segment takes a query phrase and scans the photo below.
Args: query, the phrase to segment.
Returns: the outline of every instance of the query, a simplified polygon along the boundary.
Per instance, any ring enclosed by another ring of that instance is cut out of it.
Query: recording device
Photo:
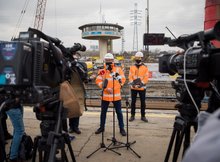
[[[159,72],[164,73],[168,73],[171,75],[178,74],[179,76],[176,80],[172,82],[172,86],[176,91],[176,97],[179,102],[175,106],[181,114],[177,115],[175,119],[173,131],[168,148],[164,162],[168,162],[174,140],[176,140],[174,149],[173,158],[173,162],[177,161],[181,146],[184,138],[183,149],[183,155],[190,144],[190,133],[191,127],[194,127],[194,130],[197,130],[197,116],[199,112],[201,105],[201,101],[203,98],[205,89],[209,88],[210,84],[213,80],[217,81],[217,85],[219,84],[220,74],[220,48],[213,47],[212,40],[220,40],[220,22],[217,22],[213,28],[205,31],[201,31],[190,35],[181,36],[176,39],[164,38],[161,37],[165,43],[172,47],[174,46],[182,48],[184,52],[177,54],[168,54],[162,55],[159,59]],[[211,96],[209,100],[209,107],[213,105],[215,109],[218,106],[213,104],[213,96]],[[219,90],[219,86],[216,92],[220,91]]]
[[[83,45],[79,43],[74,43],[74,44],[70,49],[69,47],[69,52],[74,54],[75,52],[80,51],[86,51],[86,47]]]
[[[35,147],[39,147],[41,150],[49,145],[50,147],[44,155],[46,159],[55,157],[57,147],[56,146],[58,142],[63,148],[66,142],[62,138],[64,137],[61,121],[66,120],[67,116],[67,109],[63,109],[63,102],[59,100],[60,96],[60,83],[66,81],[70,81],[70,83],[75,83],[80,88],[84,90],[83,83],[87,78],[87,69],[84,63],[77,60],[73,57],[78,51],[84,51],[86,50],[85,46],[78,43],[76,43],[71,47],[67,48],[63,46],[60,40],[49,36],[36,29],[29,28],[27,32],[21,32],[18,38],[11,41],[6,41],[0,42],[0,94],[5,100],[17,98],[24,105],[34,105],[34,111],[38,120],[41,120],[40,128],[42,136],[36,137],[37,141]],[[65,135],[66,138],[69,139],[69,135]],[[73,159],[73,152],[71,151],[71,155]],[[62,156],[65,151],[62,149]],[[37,148],[35,148],[35,158]],[[69,148],[70,151],[70,144],[68,144]],[[52,162],[53,160],[47,160]],[[50,154],[49,151],[52,150]]]
[[[177,100],[184,104],[175,106],[177,107],[181,114],[186,114],[186,116],[190,116],[191,114],[195,114],[194,117],[195,117],[199,110],[197,109],[201,107],[201,101],[204,96],[204,90],[210,87],[209,81],[210,82],[214,80],[219,80],[220,76],[220,48],[217,48],[212,45],[212,40],[220,40],[220,22],[217,22],[213,28],[205,31],[201,31],[190,35],[181,36],[174,40],[168,39],[166,43],[170,46],[176,46],[181,48],[185,50],[185,52],[180,54],[168,54],[162,55],[159,59],[159,72],[164,73],[169,73],[170,75],[179,74],[179,77],[171,84],[176,91]],[[196,104],[197,113],[192,113],[195,109]],[[189,94],[189,88],[192,94],[191,98]],[[192,98],[193,97],[196,102],[193,102]],[[197,45],[194,44],[197,43]]]
[[[81,79],[85,81],[87,69],[86,66],[76,60],[72,56],[78,51],[84,51],[86,50],[85,46],[78,43],[75,43],[72,47],[68,48],[64,47],[59,39],[48,36],[40,31],[35,29],[29,28],[28,32],[21,32],[18,38],[11,41],[6,41],[0,42],[0,90],[1,88],[0,94],[6,97],[4,98],[18,97],[23,104],[35,104],[43,102],[49,98],[53,97],[55,95],[59,92],[59,84],[65,80],[71,79],[71,70],[76,69],[80,74],[80,76],[85,77]]]
[[[213,46],[211,41],[215,39],[220,40],[220,22],[217,22],[213,28],[209,30],[205,31],[201,31],[190,35],[185,35],[173,40],[166,38],[166,43],[170,46],[176,46],[181,48],[185,50],[185,54],[170,54],[162,55],[159,59],[159,72],[164,73],[169,73],[171,76],[177,73],[180,75],[184,75],[184,56],[186,61],[185,64],[186,74],[186,78],[190,80],[195,80],[195,82],[208,82],[212,80],[220,77],[220,63],[219,65],[220,59],[220,49]],[[195,42],[199,42],[197,46],[193,46]]]

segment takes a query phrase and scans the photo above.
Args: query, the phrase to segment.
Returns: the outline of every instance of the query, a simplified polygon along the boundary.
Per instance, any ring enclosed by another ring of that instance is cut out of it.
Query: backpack
[[[29,135],[25,134],[22,136],[22,139],[19,147],[19,151],[18,155],[20,159],[24,160],[28,160],[32,158],[33,147],[33,143],[32,139]]]

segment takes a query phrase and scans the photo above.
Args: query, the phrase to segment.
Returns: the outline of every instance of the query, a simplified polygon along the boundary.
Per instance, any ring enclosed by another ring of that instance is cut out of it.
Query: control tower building
[[[90,24],[86,24],[84,25],[79,27],[80,30],[82,30],[82,38],[85,39],[93,40],[97,40],[99,41],[100,59],[103,60],[104,55],[109,52],[111,52],[113,51],[112,42],[113,39],[117,39],[121,38],[122,34],[122,32],[121,31],[125,28],[117,24],[105,23],[92,23]]]

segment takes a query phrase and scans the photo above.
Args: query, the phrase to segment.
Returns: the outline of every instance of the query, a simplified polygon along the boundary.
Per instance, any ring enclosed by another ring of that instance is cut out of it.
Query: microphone
[[[120,77],[119,73],[117,73],[115,74],[116,80],[118,80],[120,84],[122,83],[121,79],[121,75]]]

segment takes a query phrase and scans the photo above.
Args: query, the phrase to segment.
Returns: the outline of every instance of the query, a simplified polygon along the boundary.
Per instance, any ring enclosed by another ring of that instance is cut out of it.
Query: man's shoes
[[[81,130],[80,132],[79,128],[70,128],[69,131],[69,133],[72,133],[81,134]]]
[[[122,129],[121,127],[120,132],[122,136],[126,136],[127,135],[123,127]]]
[[[5,138],[5,140],[9,140],[13,138],[13,137],[10,133],[6,133],[4,136]]]
[[[76,128],[72,130],[77,134],[81,134],[81,130],[80,132],[79,128]]]
[[[140,118],[142,119],[141,120],[145,122],[148,122],[147,118],[144,116]]]
[[[129,120],[131,122],[135,120],[135,116],[132,115]]]
[[[96,134],[101,134],[99,133],[104,132],[104,128],[98,128],[95,133]]]

